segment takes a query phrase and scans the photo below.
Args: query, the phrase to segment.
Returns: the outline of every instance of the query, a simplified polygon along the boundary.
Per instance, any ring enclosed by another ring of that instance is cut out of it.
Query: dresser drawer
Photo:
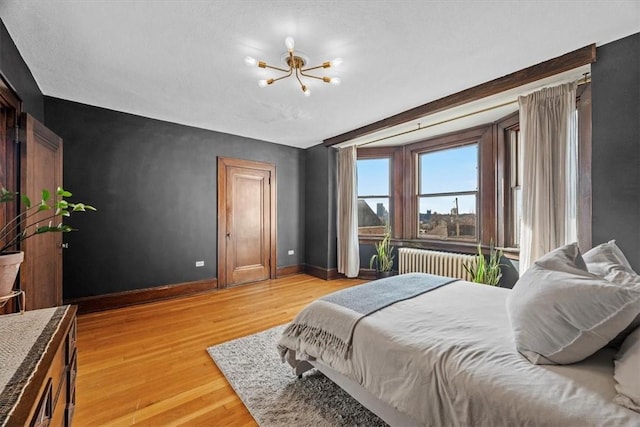
[[[70,326],[69,333],[66,339],[66,361],[70,364],[72,358],[75,353],[76,348],[77,336],[77,322],[75,318],[74,318]]]
[[[75,407],[75,387],[77,368],[75,306],[63,306],[39,310],[27,311],[22,314],[10,314],[0,316],[0,329],[7,338],[4,342],[7,347],[17,348],[17,343],[25,342],[24,347],[18,349],[22,359],[0,364],[3,375],[17,379],[0,391],[0,424],[8,426],[28,426],[32,427],[69,426]]]
[[[67,390],[68,374],[66,359],[66,351],[65,346],[60,345],[52,360],[51,364],[47,373],[47,382],[41,393],[37,409],[30,426],[64,426],[65,411],[68,389]]]

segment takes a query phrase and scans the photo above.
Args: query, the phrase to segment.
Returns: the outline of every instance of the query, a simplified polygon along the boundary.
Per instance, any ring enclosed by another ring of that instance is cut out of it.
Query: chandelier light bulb
[[[339,85],[341,81],[339,77],[333,77],[330,79],[330,83],[334,85]]]
[[[254,58],[250,56],[246,56],[244,59],[245,63],[249,66],[256,66],[257,64],[257,60]]]
[[[292,52],[294,49],[295,43],[293,38],[289,36],[290,37],[286,37],[285,42],[285,44],[289,52]]]
[[[311,92],[308,87],[307,88],[304,84],[302,87],[303,92],[306,97],[309,97],[311,93]]]
[[[262,79],[264,80],[259,80],[258,82],[258,86],[262,88],[266,87],[268,84],[267,80]]]
[[[342,65],[343,59],[341,58],[336,58],[331,61],[330,60],[331,67],[339,66],[341,63]]]

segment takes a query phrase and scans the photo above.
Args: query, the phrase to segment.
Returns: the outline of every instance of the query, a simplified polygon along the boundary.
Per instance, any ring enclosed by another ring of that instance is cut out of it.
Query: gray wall
[[[215,274],[215,246],[200,236],[215,229],[215,213],[209,210],[215,200],[215,168],[210,163],[218,155],[274,162],[278,169],[278,266],[304,263],[328,269],[336,267],[335,200],[335,151],[319,145],[303,151],[258,141],[156,121],[53,99],[46,99],[47,125],[57,130],[65,140],[65,183],[80,198],[90,200],[101,209],[98,213],[75,218],[81,232],[65,236],[72,245],[65,257],[65,290],[67,298],[196,279]],[[598,61],[593,66],[593,245],[615,238],[636,270],[640,269],[640,33],[597,48]],[[0,73],[23,101],[23,109],[43,122],[46,101],[2,22],[0,22]],[[129,276],[152,259],[161,260],[145,270],[144,277],[118,282],[121,275]],[[139,240],[152,234],[154,245],[168,245],[148,251],[135,251]],[[176,200],[203,204],[198,209],[171,205]],[[190,267],[194,258],[205,258],[206,268],[196,270]],[[125,268],[103,266],[108,261],[125,259]],[[187,234],[176,236],[170,229],[163,233],[158,227],[175,227]],[[197,244],[184,245],[195,233]],[[165,266],[172,262],[180,264],[176,270]],[[296,256],[285,255],[288,249],[296,250]],[[368,256],[363,254],[363,266],[368,267]],[[70,277],[70,267],[80,269]],[[82,249],[92,255],[77,254]],[[170,258],[174,252],[180,252],[177,258]],[[132,191],[142,199],[132,197]]]
[[[69,247],[64,254],[64,298],[73,298],[215,278],[217,274],[217,156],[224,156],[276,164],[277,186],[277,223],[278,267],[302,264],[304,259],[304,150],[231,135],[184,126],[53,98],[45,97],[46,125],[64,139],[64,183],[76,199],[95,205],[99,212],[74,216],[67,222],[81,231],[64,235]],[[205,267],[195,268],[195,260],[205,260]],[[288,249],[294,249],[295,255],[287,255]]]
[[[0,19],[0,74],[14,91],[16,92],[22,101],[22,109],[30,114],[40,121],[44,122],[44,103],[42,93],[10,36],[3,22]]]
[[[337,153],[335,149],[325,147],[321,144],[306,150],[305,199],[305,264],[312,266],[319,267],[326,270],[335,269],[337,265],[336,224],[335,206],[336,202],[336,173]]]
[[[593,217],[592,224],[593,246],[614,239],[626,255],[635,271],[640,271],[640,33],[633,35],[597,48],[597,62],[592,65],[593,137],[592,155]]]

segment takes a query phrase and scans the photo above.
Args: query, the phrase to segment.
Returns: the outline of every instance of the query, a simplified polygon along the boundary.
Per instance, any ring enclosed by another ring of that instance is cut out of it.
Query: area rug
[[[306,426],[330,427],[337,426],[360,426],[375,427],[388,425],[364,407],[322,374],[314,370],[307,373],[300,379],[294,376],[289,365],[281,362],[276,349],[276,343],[286,324],[259,333],[210,347],[206,349],[256,421],[261,427]]]

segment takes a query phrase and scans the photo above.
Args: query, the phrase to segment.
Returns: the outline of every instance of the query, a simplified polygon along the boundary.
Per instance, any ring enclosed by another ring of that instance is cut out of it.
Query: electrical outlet
[[[294,255],[295,251],[294,253],[294,250],[288,250],[288,255]]]
[[[202,260],[198,261],[196,261],[195,264],[196,267],[203,267],[204,265],[204,261]]]

